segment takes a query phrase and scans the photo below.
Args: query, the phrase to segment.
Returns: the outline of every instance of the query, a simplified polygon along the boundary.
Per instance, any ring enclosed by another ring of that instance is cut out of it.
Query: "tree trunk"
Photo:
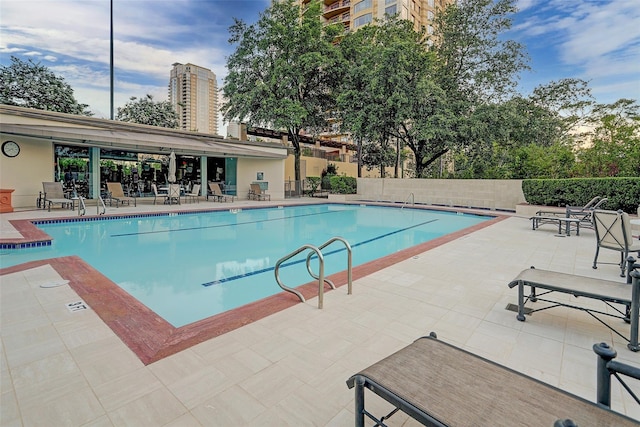
[[[362,139],[359,137],[357,137],[357,174],[358,178],[361,178],[362,176]]]

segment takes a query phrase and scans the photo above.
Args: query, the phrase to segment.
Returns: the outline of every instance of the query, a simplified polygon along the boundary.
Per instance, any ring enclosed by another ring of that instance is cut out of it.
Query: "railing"
[[[98,215],[102,215],[106,213],[106,206],[101,196],[99,196],[96,202],[96,214]],[[78,215],[83,217],[86,213],[86,209],[85,198],[82,196],[78,196]],[[100,212],[100,208],[102,205],[102,212]]]
[[[320,251],[334,242],[339,241],[343,243],[347,251],[347,271],[348,293],[350,296],[352,293],[352,250],[350,245],[344,238],[340,237],[333,237],[323,244],[318,247]],[[310,265],[310,261],[313,254],[309,252],[306,262],[307,270],[312,277],[319,280],[319,277],[314,274],[311,269]],[[336,289],[334,284],[328,279],[323,280],[328,283],[332,289]]]
[[[303,295],[298,291],[292,288],[285,286],[281,281],[279,275],[279,270],[280,266],[283,262],[308,249],[314,251],[318,257],[320,266],[318,279],[319,287],[319,293],[318,308],[322,308],[321,292],[323,291],[324,277],[324,258],[321,252],[313,245],[303,245],[295,251],[283,257],[276,263],[274,271],[276,281],[281,288],[286,291],[297,295],[302,302],[306,301]]]
[[[318,247],[308,244],[302,246],[296,250],[278,260],[275,265],[274,272],[276,281],[281,288],[286,291],[295,294],[302,302],[306,301],[303,295],[297,290],[283,284],[280,279],[279,270],[281,265],[286,261],[306,250],[313,251],[307,256],[306,263],[307,270],[313,278],[318,280],[318,308],[323,309],[324,283],[328,283],[331,288],[335,290],[335,285],[329,280],[324,277],[324,257],[321,250],[334,242],[339,241],[344,244],[348,254],[347,265],[348,295],[352,294],[352,251],[348,242],[344,239],[340,237],[334,237]],[[314,253],[317,257],[319,262],[319,274],[317,275],[311,270],[310,261]]]
[[[414,193],[410,193],[410,194],[405,201],[402,206],[401,209],[402,210],[409,201],[411,198],[412,204],[412,206],[415,205],[415,200]]]

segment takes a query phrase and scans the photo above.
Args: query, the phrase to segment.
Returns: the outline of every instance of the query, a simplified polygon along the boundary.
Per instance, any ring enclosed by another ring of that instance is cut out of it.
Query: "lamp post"
[[[110,0],[110,119],[114,121],[114,59],[113,26],[113,0]]]

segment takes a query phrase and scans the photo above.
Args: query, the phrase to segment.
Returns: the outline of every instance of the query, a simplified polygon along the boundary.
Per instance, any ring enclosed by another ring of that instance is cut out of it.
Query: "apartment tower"
[[[174,63],[170,73],[169,92],[169,100],[178,114],[181,129],[198,132],[213,134],[218,134],[218,113],[217,82],[215,74],[209,69],[192,64]]]
[[[392,16],[398,14],[401,18],[411,21],[417,29],[424,26],[429,34],[433,32],[433,21],[437,10],[445,8],[448,4],[453,4],[456,0],[324,0],[322,15],[325,23],[342,23],[347,31],[353,31],[378,19],[382,19],[387,15]],[[310,0],[299,0],[302,5],[310,2]]]

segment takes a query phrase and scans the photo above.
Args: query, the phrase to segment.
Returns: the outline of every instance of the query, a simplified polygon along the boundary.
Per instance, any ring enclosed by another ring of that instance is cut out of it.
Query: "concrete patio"
[[[596,356],[592,350],[593,343],[606,342],[618,351],[617,360],[640,367],[640,353],[629,352],[623,340],[582,311],[559,308],[539,312],[520,323],[506,305],[516,302],[517,291],[506,286],[521,270],[530,266],[622,282],[616,265],[603,265],[596,270],[591,268],[595,247],[595,232],[582,228],[579,236],[559,237],[553,225],[532,231],[529,219],[512,215],[506,219],[354,281],[352,295],[347,295],[345,287],[324,294],[324,308],[320,311],[314,298],[145,366],[92,309],[70,312],[66,304],[79,298],[69,286],[42,289],[39,285],[64,278],[49,265],[0,276],[1,321],[0,426],[353,426],[353,393],[344,382],[353,374],[434,330],[440,339],[592,401],[596,398]],[[19,236],[8,220],[69,216],[69,211],[30,210],[0,215],[0,239]],[[614,410],[640,420],[640,406],[614,380],[612,396]],[[139,203],[137,207],[108,208],[108,214],[167,210],[166,206]],[[368,393],[368,407],[377,414],[389,413],[390,405]],[[399,412],[388,421],[388,426],[413,426],[417,423]],[[222,206],[218,203],[203,202],[170,209],[200,209]],[[266,202],[238,201],[223,207],[266,206]],[[601,261],[617,262],[618,252],[602,250]],[[630,381],[637,395],[640,385]],[[297,200],[270,204],[301,203]],[[628,332],[628,325],[620,324],[620,329]]]

